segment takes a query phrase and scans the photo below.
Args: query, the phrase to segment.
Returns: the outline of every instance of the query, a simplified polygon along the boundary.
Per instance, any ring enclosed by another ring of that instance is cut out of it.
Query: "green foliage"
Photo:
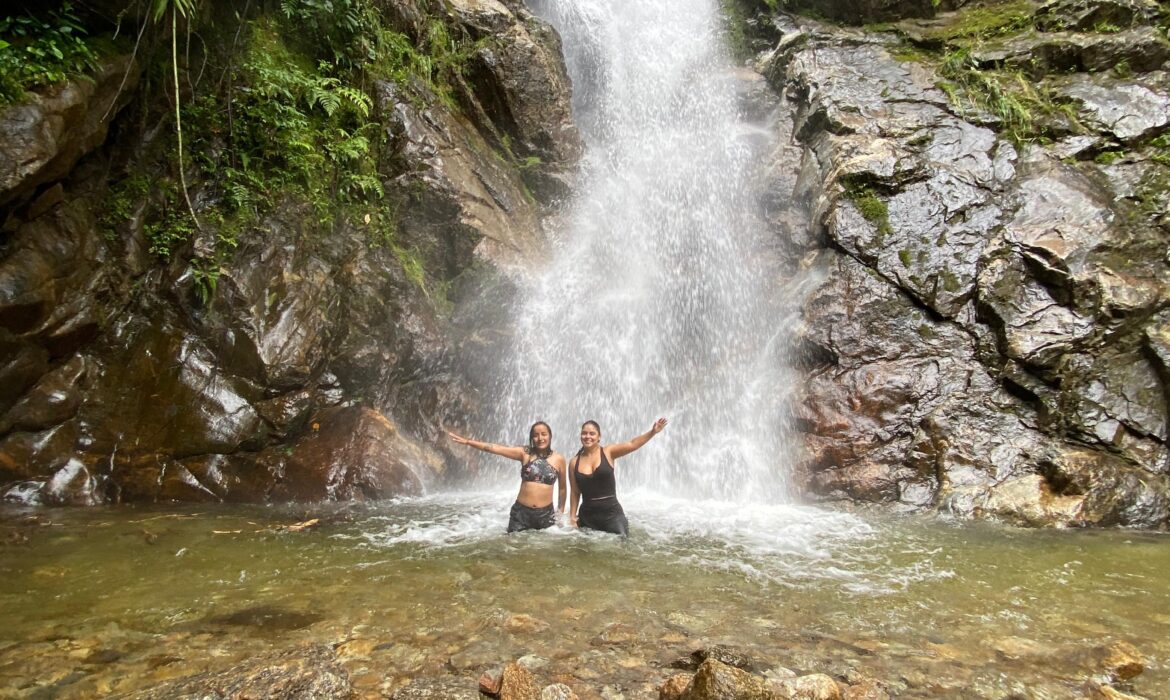
[[[311,203],[321,223],[332,223],[339,207],[371,205],[385,194],[377,176],[374,157],[380,130],[368,120],[373,101],[363,91],[331,74],[333,67],[310,59],[285,43],[285,30],[269,21],[259,21],[253,25],[249,48],[233,79],[234,91],[227,96],[233,116],[227,131],[222,118],[225,96],[208,95],[188,106],[185,114],[191,126],[193,151],[206,179],[216,186],[231,230],[242,229],[269,209],[280,194],[297,193]],[[223,242],[234,245],[234,235]]]
[[[878,235],[876,241],[879,246],[887,235],[892,232],[887,204],[867,185],[846,183],[845,193],[853,203],[861,215],[876,227]]]
[[[935,41],[952,42],[975,39],[986,39],[1016,33],[1031,27],[1033,22],[1034,10],[1031,4],[1026,0],[1009,0],[1005,2],[965,6],[955,21],[946,23],[924,33],[924,38]]]
[[[1123,28],[1114,24],[1102,21],[1095,24],[1092,30],[1097,33],[1117,33],[1123,31]]]
[[[1122,159],[1126,156],[1123,151],[1105,151],[1098,154],[1094,159],[1096,163],[1103,165],[1109,165]]]
[[[114,187],[103,202],[103,210],[99,217],[99,226],[106,238],[111,239],[115,237],[117,226],[130,220],[134,217],[138,206],[146,199],[150,189],[150,182],[144,175],[138,175],[123,180]]]
[[[945,57],[940,68],[940,74],[948,80],[940,86],[959,110],[973,112],[984,111],[993,114],[999,119],[1002,131],[1010,139],[1018,143],[1035,137],[1034,107],[1040,106],[1043,99],[1029,80],[1023,74],[1015,72],[981,70],[968,49],[958,49]]]
[[[190,270],[195,284],[195,291],[199,298],[201,305],[206,306],[214,295],[222,269],[216,262],[203,259],[194,259],[191,264]]]
[[[1151,141],[1150,145],[1153,150],[1150,160],[1156,163],[1170,167],[1170,132],[1159,136]]]
[[[162,207],[144,224],[144,232],[149,244],[149,252],[163,260],[168,260],[179,246],[188,241],[196,229],[188,210],[180,203],[178,188],[173,181],[165,180],[155,184],[156,189],[162,193]]]
[[[72,77],[88,73],[96,67],[97,51],[85,40],[86,32],[70,3],[66,2],[57,10],[49,13],[44,20],[30,15],[8,16],[0,20],[0,105],[15,103],[21,100],[27,90],[60,82]]]

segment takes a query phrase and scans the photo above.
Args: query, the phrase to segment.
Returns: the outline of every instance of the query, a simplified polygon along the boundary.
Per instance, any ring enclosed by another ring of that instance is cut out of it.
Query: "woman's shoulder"
[[[566,463],[565,457],[558,452],[554,451],[549,454],[548,460],[550,463],[555,464],[565,465]]]

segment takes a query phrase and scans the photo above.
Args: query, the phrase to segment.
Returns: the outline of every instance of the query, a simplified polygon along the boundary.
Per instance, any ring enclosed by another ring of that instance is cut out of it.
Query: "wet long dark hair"
[[[530,427],[529,434],[529,441],[526,447],[526,451],[531,455],[542,458],[548,458],[552,453],[552,431],[550,426],[546,423],[542,421],[537,421]],[[537,450],[534,443],[534,437],[535,429],[539,426],[543,426],[548,430],[549,436],[549,443],[547,447],[542,450]]]
[[[600,426],[596,421],[592,420],[587,420],[581,425],[582,429],[587,426],[592,425],[597,431],[599,439],[599,447],[600,445],[600,437],[602,433]],[[584,451],[584,446],[578,450],[577,455],[581,455]]]

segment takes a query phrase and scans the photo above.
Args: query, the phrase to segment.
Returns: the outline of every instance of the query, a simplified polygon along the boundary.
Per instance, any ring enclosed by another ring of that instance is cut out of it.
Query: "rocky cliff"
[[[205,2],[189,15],[121,17],[139,33],[137,42],[108,41],[92,74],[34,89],[0,112],[0,488],[5,498],[51,505],[166,500],[252,501],[375,498],[419,491],[446,471],[438,427],[477,409],[479,389],[461,356],[488,363],[507,333],[497,319],[514,273],[538,257],[545,243],[540,222],[565,192],[580,151],[557,35],[517,2],[401,0],[383,3],[338,2],[337,13],[251,11]],[[80,17],[100,33],[103,14]],[[187,145],[179,149],[175,101]]]
[[[851,28],[763,11],[749,21],[762,54],[756,65],[794,109],[793,136],[803,160],[796,183],[780,182],[809,219],[810,236],[798,251],[816,288],[804,301],[801,359],[807,370],[798,419],[809,452],[798,477],[803,490],[814,497],[888,503],[1032,525],[1116,525],[1163,528],[1170,524],[1170,454],[1167,450],[1168,358],[1170,283],[1170,81],[1165,9],[1140,0],[1057,0],[1044,5],[1014,2],[970,6],[933,18]],[[889,18],[885,12],[852,15],[861,21]]]

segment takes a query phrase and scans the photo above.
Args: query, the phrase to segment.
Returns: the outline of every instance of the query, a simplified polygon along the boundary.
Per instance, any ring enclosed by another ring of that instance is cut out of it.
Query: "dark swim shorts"
[[[518,502],[514,502],[510,512],[507,533],[533,529],[545,529],[551,527],[555,522],[554,508],[552,504],[541,508],[536,508],[525,506]]]
[[[616,498],[604,498],[593,501],[586,501],[582,504],[578,514],[578,527],[593,529],[620,535],[623,538],[628,536],[628,521],[620,504]]]

